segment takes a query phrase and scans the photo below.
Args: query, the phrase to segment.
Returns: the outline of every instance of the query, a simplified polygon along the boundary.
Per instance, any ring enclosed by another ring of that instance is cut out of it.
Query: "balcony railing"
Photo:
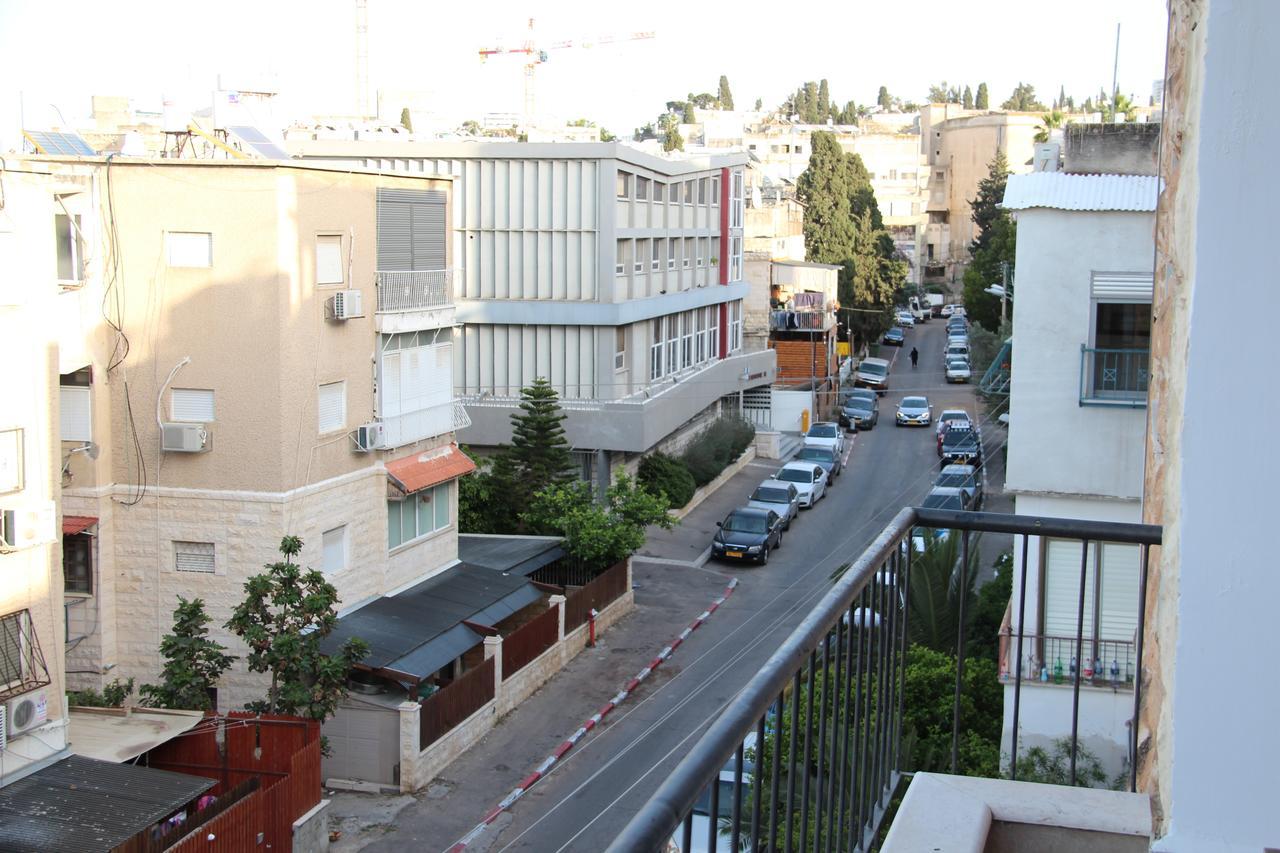
[[[819,310],[775,310],[770,312],[769,319],[769,331],[822,331],[834,324],[834,318],[830,311]]]
[[[454,270],[450,269],[435,270],[395,271],[382,270],[376,271],[377,313],[398,313],[429,310],[453,304],[453,284]]]
[[[1076,638],[1044,635],[1024,635],[1023,640],[1024,655],[1020,658],[1015,656],[1013,632],[1006,628],[1000,634],[1001,681],[1010,682],[1016,678],[1045,684],[1074,685],[1077,667],[1080,671],[1081,683],[1093,687],[1132,690],[1137,669],[1136,644],[1132,641],[1083,637],[1083,650],[1078,655]]]
[[[820,849],[868,850],[876,841],[903,775],[902,745],[913,559],[920,560],[912,543],[914,527],[960,530],[961,567],[969,565],[973,534],[983,532],[1011,533],[1022,538],[1021,589],[1026,590],[1028,538],[1034,535],[1076,540],[1086,554],[1091,542],[1137,543],[1141,550],[1136,659],[1140,661],[1149,546],[1160,542],[1160,529],[1153,526],[924,509],[905,507],[848,569],[712,724],[609,847],[610,853],[652,853],[675,840],[681,850],[780,851]],[[961,699],[965,665],[965,596],[960,596],[950,762],[955,773],[964,724]],[[1081,669],[1073,678],[1070,781],[1076,783]],[[1017,780],[1019,719],[1022,680],[1020,667],[1014,675],[1011,777]],[[1032,644],[1021,632],[1027,607],[1024,594],[1016,604],[1018,632],[1013,640],[1015,659],[1023,659]],[[1083,659],[1084,571],[1082,567],[1076,658]],[[694,844],[695,805],[705,821],[705,838]],[[1135,720],[1142,696],[1140,678],[1134,681]],[[1131,726],[1130,755],[1136,754],[1137,726]],[[1131,761],[1130,788],[1136,787],[1136,762]]]
[[[1091,348],[1081,345],[1080,397],[1080,405],[1114,405],[1138,407],[1145,407],[1147,398],[1150,367],[1150,355],[1147,349],[1103,349]]]

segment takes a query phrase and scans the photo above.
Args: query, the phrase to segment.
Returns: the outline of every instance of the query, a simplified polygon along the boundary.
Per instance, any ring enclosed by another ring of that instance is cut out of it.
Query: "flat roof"
[[[841,266],[837,265],[789,260],[773,260],[772,263],[776,265],[833,270],[840,270]]]
[[[396,178],[428,179],[446,181],[457,180],[453,175],[402,171],[358,166],[339,165],[318,160],[299,159],[283,160],[251,159],[164,158],[118,155],[78,156],[25,154],[8,159],[18,162],[43,163],[63,163],[71,165],[101,166],[109,162],[114,167],[141,166],[169,168],[188,167],[217,168],[242,168],[265,169],[281,168],[345,174],[377,175]],[[49,172],[56,177],[57,173]]]
[[[70,749],[78,755],[94,759],[118,763],[128,761],[195,727],[205,716],[200,710],[173,710],[138,708],[127,710],[111,708],[72,708],[69,712],[69,727]]]
[[[463,563],[526,577],[533,572],[563,557],[565,553],[559,537],[543,537],[506,535],[458,534],[458,556]]]
[[[72,755],[0,789],[0,850],[36,853],[94,853],[115,848],[160,821],[216,785],[214,779]]]

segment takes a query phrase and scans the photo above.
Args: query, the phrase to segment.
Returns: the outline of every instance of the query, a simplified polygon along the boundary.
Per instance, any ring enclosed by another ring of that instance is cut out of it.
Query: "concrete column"
[[[484,656],[485,660],[494,659],[495,691],[501,686],[503,680],[501,646],[502,648],[502,636],[490,636],[484,638]]]
[[[398,706],[399,716],[400,756],[400,788],[402,792],[409,792],[416,789],[420,751],[420,703],[412,701],[405,701]]]
[[[565,612],[566,596],[558,594],[551,596],[549,600],[549,606],[559,608],[558,627],[558,642],[563,640],[565,636]]]

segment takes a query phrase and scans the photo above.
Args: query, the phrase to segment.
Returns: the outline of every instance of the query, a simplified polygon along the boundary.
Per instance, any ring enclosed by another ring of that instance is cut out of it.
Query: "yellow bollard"
[[[801,433],[807,433],[810,423],[810,412],[807,408],[802,411],[801,427],[802,425]]]

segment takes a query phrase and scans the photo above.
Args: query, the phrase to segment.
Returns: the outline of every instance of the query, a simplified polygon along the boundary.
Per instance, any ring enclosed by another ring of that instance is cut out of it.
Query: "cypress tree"
[[[409,107],[403,107],[400,118],[400,125],[410,132],[414,131],[413,130]]]
[[[825,121],[830,111],[830,94],[828,81],[824,77],[819,84],[817,104],[818,120]]]
[[[734,104],[728,80],[726,75],[721,75],[719,81],[718,95],[717,98],[720,108],[726,110],[734,110]]]
[[[885,111],[889,111],[892,106],[892,100],[886,86],[881,85],[878,92],[877,101],[878,105]]]
[[[984,82],[980,83],[975,96],[975,108],[979,110],[985,110],[989,109],[989,94],[987,84]]]
[[[993,224],[998,218],[1009,215],[998,206],[1003,198],[1009,173],[1008,161],[1004,152],[998,149],[990,163],[988,176],[980,181],[977,195],[970,203],[972,211],[972,220],[977,227],[977,234],[970,247],[971,253],[975,254],[989,245],[991,238],[990,232]]]
[[[810,144],[810,156],[808,166],[797,180],[797,197],[805,205],[803,225],[807,259],[812,262],[838,264],[851,258],[854,236],[847,167],[843,152],[834,135],[826,131],[812,133]]]
[[[963,91],[962,100],[962,105],[965,110],[974,109],[974,98],[970,87],[966,85]]]

